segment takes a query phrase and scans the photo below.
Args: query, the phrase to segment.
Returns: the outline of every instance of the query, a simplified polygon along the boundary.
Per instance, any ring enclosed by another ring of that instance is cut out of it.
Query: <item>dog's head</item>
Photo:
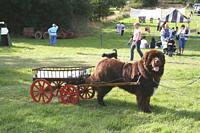
[[[106,54],[104,53],[103,52],[102,57],[106,57]]]
[[[148,72],[149,71],[150,73],[159,74],[157,75],[161,75],[165,72],[164,71],[165,57],[163,53],[161,51],[155,50],[149,50],[151,51],[147,51],[144,55],[142,59],[144,63],[144,65]]]
[[[117,49],[113,49],[112,52],[113,50],[116,54],[117,53]]]

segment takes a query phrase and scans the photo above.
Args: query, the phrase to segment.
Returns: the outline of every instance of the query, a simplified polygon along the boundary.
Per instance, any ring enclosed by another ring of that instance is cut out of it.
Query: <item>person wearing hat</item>
[[[56,45],[56,41],[57,35],[58,26],[56,24],[52,24],[52,27],[49,28],[48,31],[50,38],[50,45]]]

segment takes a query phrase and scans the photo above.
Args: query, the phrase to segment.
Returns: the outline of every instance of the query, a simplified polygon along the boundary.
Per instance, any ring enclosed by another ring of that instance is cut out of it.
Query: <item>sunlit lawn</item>
[[[127,42],[131,34],[131,24],[127,24],[127,28],[125,36],[121,37],[115,34],[114,25],[110,24],[103,29],[103,48],[101,48],[100,37],[100,31],[91,36],[65,40],[58,40],[57,47],[49,46],[48,40],[39,40],[19,38],[13,38],[13,46],[10,48],[0,48],[0,133],[41,133],[46,132],[59,133],[80,133],[85,132],[89,133],[122,132],[126,133],[139,132],[165,132],[196,133],[200,132],[200,81],[195,82],[194,84],[186,85],[200,76],[200,39],[192,39],[191,37],[186,46],[185,56],[180,56],[166,57],[166,62],[165,73],[162,79],[161,84],[152,99],[153,113],[149,114],[141,112],[137,109],[135,96],[116,88],[106,96],[105,100],[108,107],[101,107],[96,102],[96,97],[91,100],[81,100],[78,105],[64,105],[58,102],[56,96],[51,103],[45,105],[33,103],[29,93],[29,89],[32,82],[32,68],[44,66],[75,66],[96,65],[101,58],[102,52],[111,52],[113,48],[117,48],[120,60],[128,62],[129,58],[129,48]],[[154,30],[153,37],[160,34]],[[136,60],[140,59],[137,53],[136,54]],[[124,22],[131,22],[133,20],[124,20]],[[146,32],[145,35],[149,36]]]

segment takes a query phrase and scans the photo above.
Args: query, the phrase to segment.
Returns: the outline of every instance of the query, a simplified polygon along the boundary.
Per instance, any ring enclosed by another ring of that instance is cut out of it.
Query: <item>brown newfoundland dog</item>
[[[119,87],[131,93],[136,95],[137,103],[139,109],[145,112],[151,112],[150,105],[150,98],[153,94],[154,93],[154,89],[158,87],[160,80],[161,76],[163,75],[164,71],[165,58],[163,53],[157,50],[151,50],[147,52],[146,52],[141,60],[137,61],[133,63],[125,63],[115,59],[104,59],[97,64],[99,65],[96,66],[94,74],[89,77],[86,82],[88,83],[105,82],[135,82],[139,81],[140,84],[131,86],[124,85]],[[99,104],[101,105],[105,105],[103,98],[113,87],[108,86],[110,87],[104,87],[96,88],[97,94],[97,99]]]

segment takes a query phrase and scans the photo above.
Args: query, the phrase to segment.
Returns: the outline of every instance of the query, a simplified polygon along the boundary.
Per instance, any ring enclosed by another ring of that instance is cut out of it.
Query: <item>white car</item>
[[[8,33],[9,32],[7,27],[5,23],[4,22],[0,22],[0,33],[1,31],[0,35],[7,35]]]
[[[195,14],[196,13],[199,11],[200,11],[200,3],[195,3],[193,6]]]

